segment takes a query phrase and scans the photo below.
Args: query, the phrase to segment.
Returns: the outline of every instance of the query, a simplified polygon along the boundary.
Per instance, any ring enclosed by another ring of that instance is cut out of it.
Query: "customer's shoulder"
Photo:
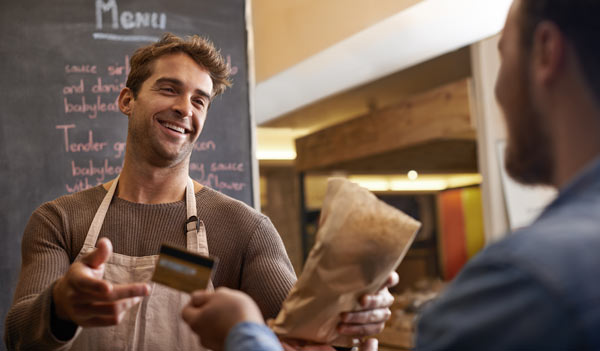
[[[600,266],[600,235],[600,218],[590,218],[586,216],[577,215],[571,218],[564,218],[560,216],[546,216],[538,220],[531,225],[516,231],[500,241],[487,247],[473,260],[472,264],[481,267],[490,266],[507,267],[525,272],[545,284],[560,290],[575,290],[566,286],[584,286],[595,273],[595,267]]]
[[[600,206],[594,206],[590,203],[578,202],[556,209],[552,209],[543,215],[529,226],[520,229],[510,236],[505,245],[512,250],[518,253],[521,247],[524,253],[538,252],[546,255],[552,251],[567,253],[593,247],[600,249],[600,215],[599,217]]]
[[[542,219],[529,226],[520,229],[507,235],[504,239],[491,245],[482,252],[491,258],[516,260],[514,259],[535,260],[557,260],[579,254],[592,249],[600,250],[600,215],[599,218],[552,218]],[[600,254],[597,259],[600,261]]]

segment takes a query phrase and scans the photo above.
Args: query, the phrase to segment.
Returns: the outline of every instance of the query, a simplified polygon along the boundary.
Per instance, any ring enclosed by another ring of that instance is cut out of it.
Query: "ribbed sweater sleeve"
[[[295,273],[286,253],[284,245],[274,226],[267,217],[263,218],[253,233],[248,245],[242,275],[241,290],[249,294],[257,303],[266,319],[275,318],[281,308],[282,303],[296,280]]]
[[[51,312],[52,288],[55,281],[64,274],[71,262],[70,258],[64,248],[65,244],[63,236],[57,226],[60,217],[52,216],[48,203],[33,213],[26,227],[22,242],[22,266],[13,304],[7,315],[6,322],[5,342],[9,350],[57,350],[68,346],[68,342],[57,339],[51,332]]]

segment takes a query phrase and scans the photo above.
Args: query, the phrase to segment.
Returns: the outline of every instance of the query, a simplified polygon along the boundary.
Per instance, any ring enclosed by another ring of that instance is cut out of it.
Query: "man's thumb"
[[[83,263],[84,263],[92,268],[98,268],[102,264],[106,262],[110,257],[112,253],[112,244],[109,239],[105,238],[101,238],[97,243],[96,249],[87,255],[82,259]]]

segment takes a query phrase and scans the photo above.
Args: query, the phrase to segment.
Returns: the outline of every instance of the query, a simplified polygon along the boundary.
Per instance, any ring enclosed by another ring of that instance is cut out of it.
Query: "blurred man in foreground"
[[[600,46],[597,40],[600,30],[600,2],[588,0],[514,0],[499,45],[502,62],[496,86],[497,99],[504,111],[509,137],[505,161],[507,170],[512,177],[524,184],[554,186],[560,190],[558,197],[532,225],[516,232],[501,242],[487,248],[470,262],[442,296],[422,315],[417,330],[417,350],[567,350],[600,349],[600,285],[596,281],[600,258],[600,68]]]

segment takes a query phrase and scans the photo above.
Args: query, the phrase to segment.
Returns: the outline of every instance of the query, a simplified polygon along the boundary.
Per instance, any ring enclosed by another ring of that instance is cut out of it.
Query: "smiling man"
[[[7,316],[5,338],[8,349],[147,350],[188,350],[201,349],[197,336],[185,325],[180,315],[190,296],[150,282],[161,244],[166,243],[202,254],[216,256],[220,261],[213,278],[213,284],[243,291],[255,299],[264,318],[274,318],[296,278],[280,237],[268,218],[242,203],[193,181],[189,176],[190,155],[203,127],[211,100],[229,85],[229,70],[222,57],[209,41],[197,36],[183,39],[167,33],[159,42],[138,49],[131,57],[131,69],[127,82],[118,99],[120,109],[128,118],[128,133],[124,164],[120,176],[111,182],[43,204],[31,215],[22,240],[22,268],[13,304]],[[360,336],[379,329],[389,316],[389,292],[384,288],[380,293],[369,296],[373,302],[365,311],[350,314],[349,334]]]
[[[188,296],[149,282],[161,243],[167,243],[200,253],[219,256],[220,264],[213,281],[214,285],[245,290],[257,300],[265,316],[273,317],[294,281],[295,276],[278,234],[268,219],[244,204],[191,180],[188,168],[193,145],[201,134],[211,100],[228,86],[229,69],[218,52],[208,40],[195,36],[184,40],[172,35],[165,35],[160,42],[138,49],[131,57],[131,71],[118,100],[120,110],[128,117],[128,131],[124,163],[120,176],[109,183],[43,204],[31,217],[23,238],[23,263],[13,305],[7,318],[5,338],[9,349],[103,349],[190,350],[199,348],[198,338],[181,322],[179,315]]]

